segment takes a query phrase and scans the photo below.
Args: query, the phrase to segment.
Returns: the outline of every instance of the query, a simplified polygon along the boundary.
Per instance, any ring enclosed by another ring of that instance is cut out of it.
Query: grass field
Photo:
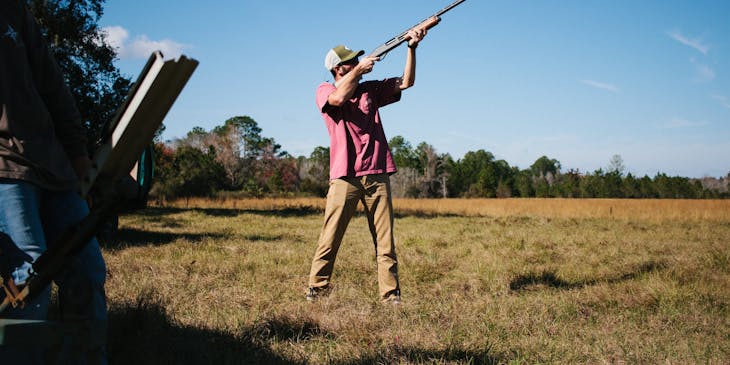
[[[612,363],[730,364],[730,201],[513,199],[509,200],[397,200],[395,230],[404,303],[399,309],[378,303],[374,253],[365,217],[357,216],[351,222],[336,264],[331,295],[311,304],[304,300],[308,272],[322,220],[323,199],[264,199],[228,201],[191,200],[172,202],[121,218],[118,239],[103,246],[109,274],[107,288],[111,316],[109,350],[111,364],[455,364]]]

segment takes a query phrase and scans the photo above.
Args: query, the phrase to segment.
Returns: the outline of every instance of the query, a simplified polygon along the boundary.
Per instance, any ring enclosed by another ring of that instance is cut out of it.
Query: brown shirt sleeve
[[[38,25],[30,12],[23,6],[24,17],[23,24],[24,29],[21,33],[24,38],[29,61],[35,85],[50,114],[57,136],[67,154],[70,159],[88,154],[86,146],[87,141],[86,130],[82,123],[81,116],[60,69]]]
[[[75,158],[87,154],[86,131],[65,80],[37,23],[21,0],[1,0],[0,5],[0,104],[2,108],[0,115],[0,178],[14,179],[30,182],[47,189],[64,190],[73,188],[78,180],[70,162]]]

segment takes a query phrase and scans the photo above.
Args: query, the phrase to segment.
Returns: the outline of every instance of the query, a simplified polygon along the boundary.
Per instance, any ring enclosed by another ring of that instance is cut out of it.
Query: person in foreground
[[[32,274],[32,264],[65,230],[82,220],[88,213],[88,205],[76,192],[80,180],[87,175],[91,164],[87,151],[86,132],[71,94],[38,25],[22,0],[0,0],[0,274],[11,288],[22,288]],[[90,329],[91,343],[106,335],[107,313],[104,288],[106,268],[98,243],[94,238],[56,278],[61,319],[83,323]],[[55,362],[38,350],[45,339],[38,338],[26,348],[19,346],[0,346],[0,363],[15,363],[19,364]],[[43,320],[47,318],[50,302],[51,286],[21,307],[9,308],[0,314],[0,318]],[[77,349],[66,355],[69,364],[106,364],[104,345],[93,345],[81,351]],[[6,296],[5,290],[0,289],[0,302]]]
[[[312,301],[329,289],[335,260],[347,226],[355,212],[358,202],[362,200],[375,247],[380,301],[400,305],[401,297],[393,231],[394,220],[389,175],[397,171],[387,141],[378,109],[400,100],[402,91],[414,86],[416,66],[416,48],[426,34],[426,29],[413,29],[408,32],[408,48],[403,76],[377,81],[360,81],[364,75],[372,71],[375,63],[379,58],[367,56],[359,60],[365,51],[354,51],[342,45],[336,46],[328,52],[325,58],[325,66],[334,77],[334,84],[325,82],[318,86],[316,93],[316,104],[320,111],[330,136],[330,179],[323,225],[309,275],[309,285],[306,295],[307,300]]]

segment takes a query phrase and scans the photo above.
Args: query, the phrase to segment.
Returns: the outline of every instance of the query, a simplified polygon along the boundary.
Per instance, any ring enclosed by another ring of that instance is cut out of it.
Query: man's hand
[[[413,48],[417,47],[418,43],[425,37],[427,33],[427,29],[423,28],[412,28],[407,32],[407,36],[409,40],[408,43],[409,48]]]
[[[360,61],[356,67],[357,73],[360,75],[366,74],[372,71],[375,63],[381,59],[379,57],[367,56]]]

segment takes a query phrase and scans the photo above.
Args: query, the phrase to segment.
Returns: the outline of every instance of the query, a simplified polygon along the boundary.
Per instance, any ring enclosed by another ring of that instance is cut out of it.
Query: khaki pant
[[[328,287],[336,256],[348,224],[355,212],[358,202],[362,200],[368,220],[370,230],[374,241],[377,264],[379,291],[381,300],[386,300],[395,295],[400,295],[397,268],[397,262],[392,227],[394,222],[389,178],[388,174],[379,174],[353,178],[344,178],[331,180],[328,193],[323,225],[318,244],[312,263],[309,279],[309,286],[316,289],[323,289]]]

